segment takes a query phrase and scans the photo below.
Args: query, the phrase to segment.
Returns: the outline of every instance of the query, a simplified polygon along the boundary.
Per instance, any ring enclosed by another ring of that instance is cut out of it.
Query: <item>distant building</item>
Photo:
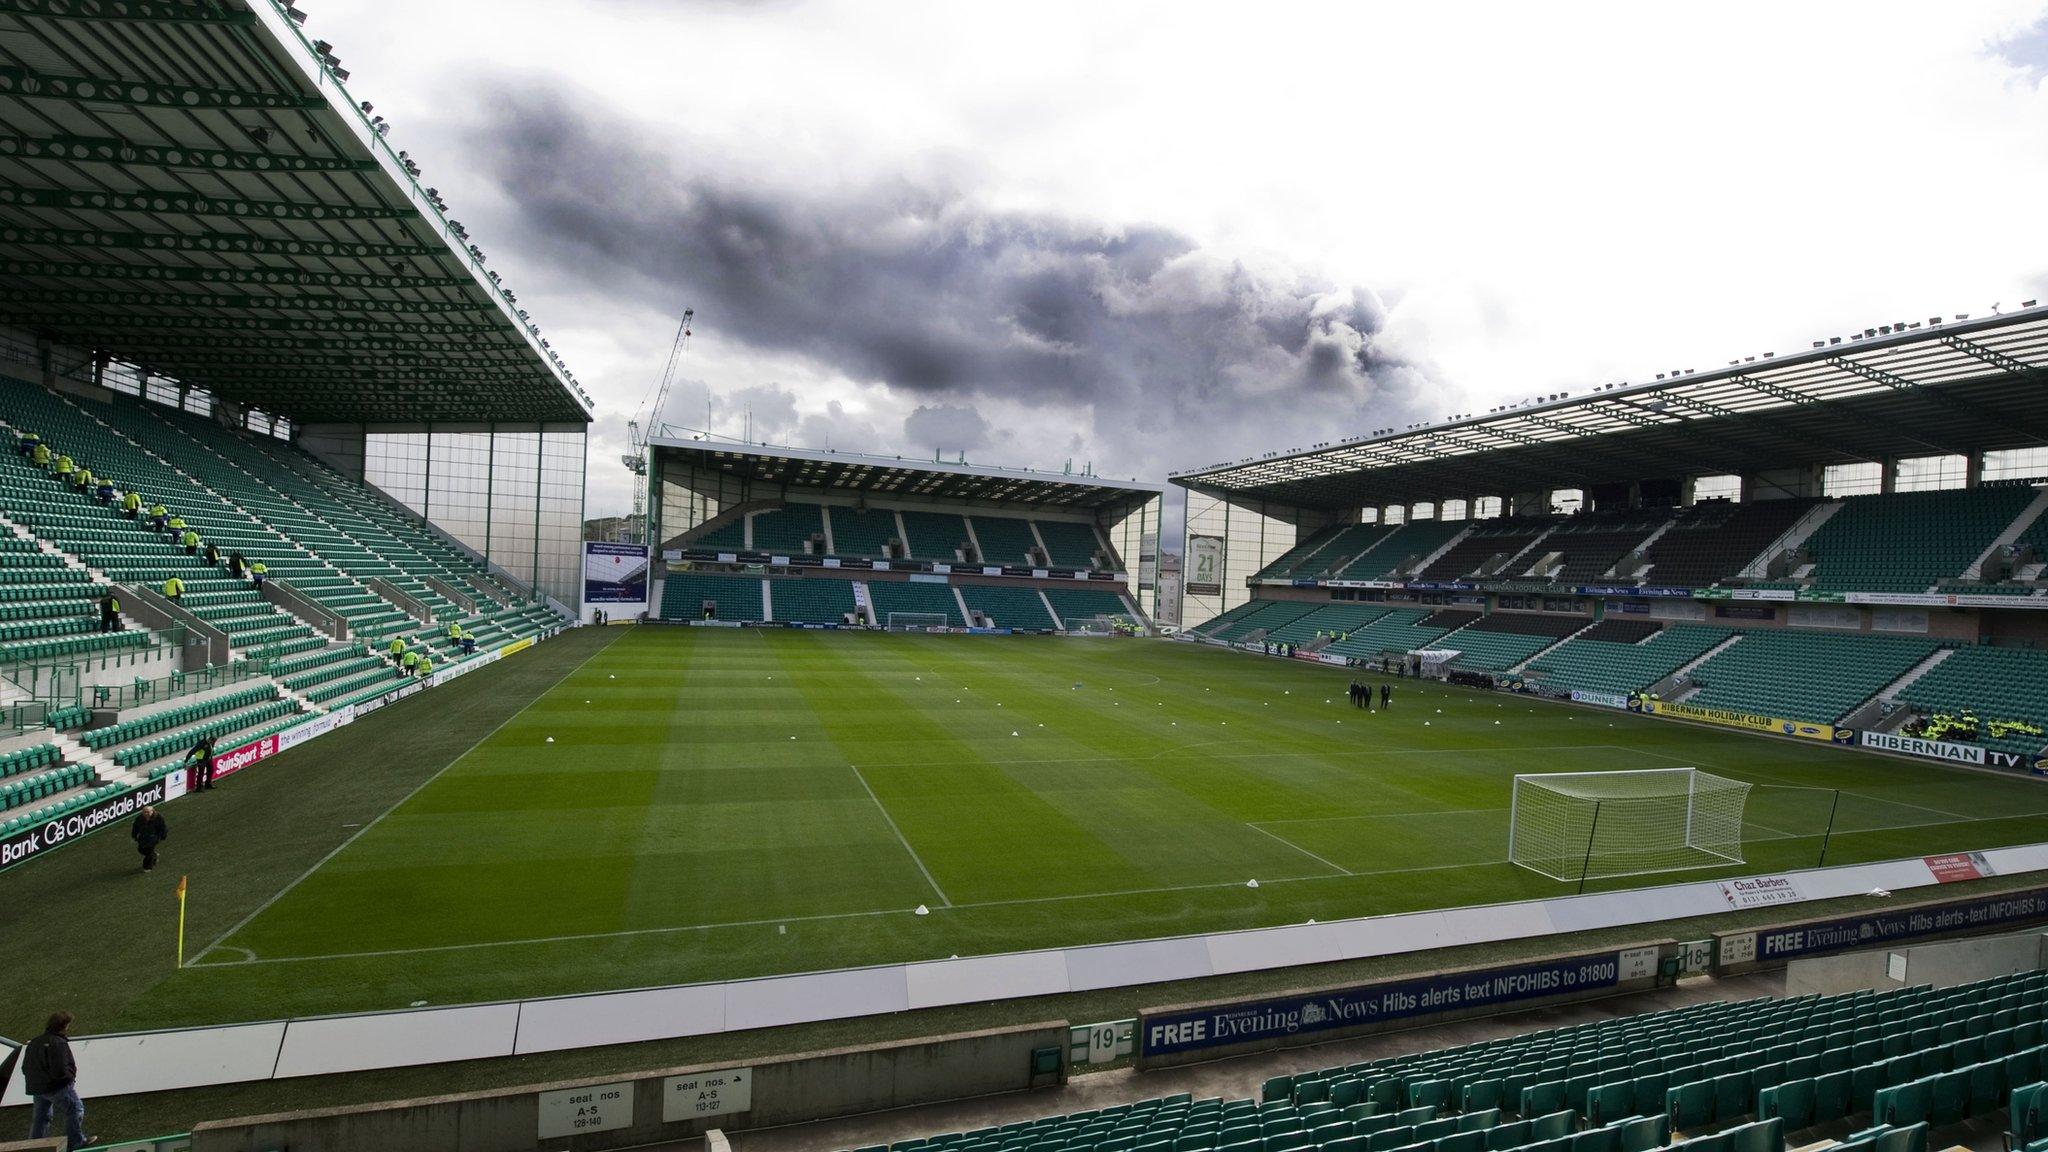
[[[629,515],[588,519],[584,523],[584,539],[592,541],[619,542],[643,542],[645,537],[645,517],[640,515]]]

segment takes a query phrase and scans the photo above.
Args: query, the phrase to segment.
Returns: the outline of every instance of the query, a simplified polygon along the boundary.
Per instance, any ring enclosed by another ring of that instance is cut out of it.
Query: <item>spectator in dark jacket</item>
[[[158,846],[168,838],[167,824],[161,814],[152,806],[145,806],[137,816],[131,827],[131,834],[143,859],[143,871],[153,870],[157,862]]]
[[[26,1090],[32,1098],[31,1139],[47,1136],[53,1113],[60,1108],[64,1111],[68,1149],[76,1150],[95,1142],[83,1132],[85,1107],[75,1088],[77,1071],[66,1034],[74,1018],[70,1012],[60,1011],[50,1015],[43,1034],[30,1041],[23,1051],[22,1067]]]

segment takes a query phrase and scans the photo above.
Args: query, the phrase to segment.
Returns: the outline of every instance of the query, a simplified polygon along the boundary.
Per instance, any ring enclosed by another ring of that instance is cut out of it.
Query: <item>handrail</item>
[[[429,624],[434,622],[433,614],[426,604],[395,586],[386,577],[371,577],[366,583],[367,587],[418,621]]]
[[[126,607],[127,613],[152,628],[181,628],[184,632],[184,646],[204,648],[203,663],[210,665],[227,664],[231,657],[231,639],[224,631],[199,617],[190,610],[143,586],[130,584],[118,586],[118,594]]]
[[[264,600],[336,640],[348,641],[350,634],[349,622],[346,617],[319,602],[309,594],[298,589],[288,580],[270,579],[263,582],[257,590]]]
[[[167,676],[149,680],[138,678],[130,684],[90,686],[83,690],[84,699],[92,708],[117,710],[153,703],[159,703],[201,693],[232,684],[265,676],[268,672],[262,662],[244,659],[221,665],[206,665],[192,672],[176,671]]]

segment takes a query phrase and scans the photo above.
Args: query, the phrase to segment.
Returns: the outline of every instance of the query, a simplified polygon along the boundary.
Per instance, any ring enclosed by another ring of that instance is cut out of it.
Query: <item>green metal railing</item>
[[[196,670],[176,672],[156,679],[137,679],[126,685],[99,685],[83,688],[83,702],[93,709],[119,709],[169,701],[267,675],[266,667],[258,661],[242,660],[225,665],[208,665]]]

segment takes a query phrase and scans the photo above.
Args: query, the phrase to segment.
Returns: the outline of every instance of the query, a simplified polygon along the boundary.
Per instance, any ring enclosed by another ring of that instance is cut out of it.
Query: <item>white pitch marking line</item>
[[[403,806],[443,774],[469,756],[474,750],[527,709],[523,706],[481,736],[460,754],[358,830],[208,945],[197,952],[187,966],[196,966],[209,953],[246,926],[373,828],[392,812]],[[543,698],[616,642],[617,637],[594,650],[536,697],[527,707]],[[253,958],[242,963],[259,962]],[[245,947],[237,951],[250,952]]]
[[[876,806],[885,821],[941,902],[942,906],[953,907],[952,902],[919,855],[901,831],[886,807],[880,800],[857,766],[848,765]]]
[[[1271,838],[1277,842],[1347,876],[1356,874],[1349,869],[1335,863],[1289,840],[1254,823],[1247,823],[1246,826]]]

